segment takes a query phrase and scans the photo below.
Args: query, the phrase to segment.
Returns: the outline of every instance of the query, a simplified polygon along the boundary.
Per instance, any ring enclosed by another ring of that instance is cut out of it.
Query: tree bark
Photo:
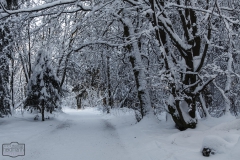
[[[142,61],[141,54],[139,48],[138,43],[134,37],[134,27],[130,20],[126,18],[127,22],[128,23],[124,23],[124,35],[130,43],[126,48],[131,55],[130,56],[129,60],[132,66],[132,67],[134,74],[138,97],[140,104],[139,108],[136,110],[140,113],[136,113],[136,117],[137,121],[140,121],[143,117],[149,113],[151,109],[151,105],[149,92],[147,88],[147,84],[145,72],[145,68]]]
[[[42,114],[41,112],[42,116],[42,121],[44,121],[45,120],[44,115],[45,106],[45,102],[46,101],[42,100],[42,106],[41,110]]]
[[[111,87],[110,72],[110,67],[109,62],[110,64],[109,60],[110,62],[110,58],[107,54],[107,60],[106,64],[107,72],[107,85],[108,95],[107,99],[108,97],[107,103],[108,101],[108,105],[111,109],[113,105],[112,96]]]
[[[77,104],[77,109],[81,109],[81,98],[78,94],[78,96],[76,96]]]
[[[186,49],[181,43],[177,41],[173,35],[177,35],[172,26],[166,23],[167,16],[162,8],[164,8],[164,1],[160,2],[155,0],[149,0],[153,12],[151,20],[156,32],[156,38],[158,41],[160,46],[164,48],[163,58],[164,58],[166,70],[169,70],[171,77],[174,81],[169,86],[171,89],[171,95],[169,98],[169,102],[168,109],[178,129],[183,130],[190,128],[195,128],[197,123],[195,112],[196,110],[196,94],[190,94],[196,89],[197,85],[193,85],[197,82],[197,75],[195,74],[175,73],[171,71],[173,66],[171,65],[178,65],[177,61],[172,53],[167,53],[170,51],[165,47],[166,41],[166,32],[171,40],[176,43],[173,44],[179,52],[179,54],[185,62],[186,68],[186,72],[192,73],[196,71],[194,64],[194,57],[200,55],[201,39],[197,34],[197,26],[192,24],[197,24],[197,19],[195,11],[191,9],[179,10],[179,14],[182,22],[182,26],[184,33],[185,38],[188,46],[192,46],[192,49]],[[192,84],[192,87],[190,87],[184,92],[187,96],[181,95],[184,93],[180,93],[179,82],[175,80],[177,75],[175,74],[180,74],[182,84],[187,86]],[[156,15],[156,11],[162,11],[160,19]],[[190,0],[185,0],[185,3],[190,3]],[[190,39],[190,33],[195,39]],[[180,5],[180,0],[176,2]]]

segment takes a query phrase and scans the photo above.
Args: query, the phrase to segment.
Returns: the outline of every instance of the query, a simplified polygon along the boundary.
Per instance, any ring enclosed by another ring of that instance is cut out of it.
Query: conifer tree
[[[41,49],[38,53],[37,57],[35,61],[34,68],[32,75],[29,81],[28,86],[27,97],[25,103],[25,107],[29,107],[32,109],[37,109],[41,112],[42,116],[42,121],[44,121],[44,111],[46,111],[51,113],[56,109],[54,108],[58,108],[58,103],[60,100],[60,95],[61,91],[60,82],[56,76],[56,75],[52,66],[50,57],[46,50]]]

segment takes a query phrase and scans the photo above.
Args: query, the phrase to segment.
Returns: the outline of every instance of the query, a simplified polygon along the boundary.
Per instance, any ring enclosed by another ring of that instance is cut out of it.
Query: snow
[[[7,5],[7,4],[6,0],[0,0],[0,4],[1,2],[3,6],[6,7]]]
[[[201,150],[203,146],[208,146],[214,148],[217,152],[208,158],[212,160],[224,160],[229,159],[234,160],[238,160],[240,156],[240,139],[240,119],[235,119],[231,117],[227,117],[215,119],[210,117],[205,120],[200,120],[196,129],[190,129],[183,131],[175,129],[174,124],[171,120],[167,121],[160,121],[153,116],[149,116],[137,123],[134,116],[134,111],[125,108],[112,110],[110,114],[104,114],[96,108],[87,108],[84,110],[78,110],[63,108],[64,113],[48,115],[52,117],[43,122],[39,120],[33,121],[34,115],[25,112],[23,116],[16,114],[14,116],[0,119],[0,124],[1,128],[0,135],[0,144],[14,142],[25,143],[26,147],[26,152],[25,156],[17,157],[14,159],[21,160],[63,160],[67,159],[96,160],[159,160],[201,160],[206,158],[202,156]],[[7,160],[12,158],[4,156],[0,156],[0,160]],[[162,116],[165,117],[164,113]]]
[[[227,142],[227,141],[222,138],[218,136],[212,135],[208,135],[210,136],[206,136],[203,141],[202,148],[209,148],[213,150],[211,151],[215,153],[213,154],[218,153],[223,153],[225,152],[227,148],[229,148],[231,144]]]

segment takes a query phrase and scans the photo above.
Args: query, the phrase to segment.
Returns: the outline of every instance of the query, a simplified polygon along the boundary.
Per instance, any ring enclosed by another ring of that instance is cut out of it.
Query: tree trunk
[[[12,39],[13,39],[8,26],[8,23],[7,23],[1,27],[0,32],[0,42],[1,40],[0,47],[0,118],[2,115],[6,115],[11,114],[10,103],[10,92],[7,86],[9,85],[9,77],[10,73],[9,66],[9,59],[11,56],[11,51],[12,49],[10,43]],[[12,10],[17,9],[18,5],[18,0],[6,0],[7,4],[6,9],[8,10]],[[2,21],[3,20],[4,22],[4,19],[0,20]]]
[[[196,94],[192,94],[198,85],[194,85],[197,81],[197,75],[188,73],[198,72],[203,64],[201,62],[199,66],[194,66],[194,57],[200,56],[201,40],[200,36],[197,36],[198,29],[196,23],[197,25],[197,19],[195,11],[191,9],[179,10],[179,14],[181,19],[185,38],[189,46],[193,46],[191,49],[187,50],[180,44],[178,40],[174,38],[173,34],[177,35],[174,30],[172,26],[166,25],[165,19],[167,16],[162,8],[164,8],[164,1],[159,2],[154,0],[149,0],[153,13],[151,21],[153,25],[156,29],[156,37],[160,44],[164,49],[163,55],[165,63],[166,70],[169,70],[171,77],[174,81],[169,86],[171,89],[171,94],[169,98],[169,102],[168,109],[178,129],[183,130],[190,128],[195,128],[197,123],[195,116],[196,106]],[[166,33],[168,33],[170,39],[176,43],[174,45],[178,51],[181,57],[181,60],[185,60],[186,71],[188,74],[182,73],[175,73],[172,70],[174,66],[178,65],[177,59],[174,54],[168,53],[170,51],[165,47],[166,39]],[[183,83],[184,86],[191,86],[182,93],[180,93],[180,87]],[[180,74],[181,80],[181,85],[176,79],[177,74]],[[158,18],[156,14],[160,10],[162,18]],[[176,2],[180,5],[180,0]],[[191,1],[185,0],[186,3]],[[202,54],[205,55],[206,51]],[[192,36],[195,39],[191,39]]]
[[[14,61],[12,57],[11,62],[11,71],[12,69],[11,74],[10,86],[11,94],[12,108],[13,110],[14,108],[14,104],[15,106],[14,101]]]
[[[77,109],[81,109],[81,97],[79,96],[76,97],[77,103]]]
[[[11,39],[11,37],[7,36],[9,34],[9,30],[7,26],[5,26],[1,29],[0,30],[0,42],[1,40],[0,47],[0,118],[2,115],[6,115],[11,114],[10,105],[10,94],[9,90],[7,86],[9,85],[9,76],[10,72],[9,67],[9,57],[8,57],[10,53],[7,52],[6,51],[8,50],[10,52],[9,49],[4,48],[7,47],[9,44],[9,39]]]
[[[42,109],[41,110],[42,114],[41,112],[42,116],[42,121],[46,120],[45,119],[44,116],[45,104],[43,103],[45,103],[43,99],[42,101]]]
[[[127,40],[131,42],[126,48],[128,49],[128,51],[131,55],[129,60],[132,66],[133,71],[134,73],[135,81],[137,89],[138,97],[140,103],[140,107],[137,110],[136,117],[137,121],[140,121],[145,115],[149,113],[151,109],[151,105],[149,92],[147,88],[147,84],[145,72],[145,68],[143,64],[141,55],[138,44],[134,36],[134,27],[129,19],[127,19],[127,22],[129,23],[124,23],[124,34],[126,38],[127,36]]]
[[[108,97],[107,103],[108,101],[108,105],[111,109],[113,105],[112,97],[111,88],[110,73],[110,65],[109,64],[110,58],[111,57],[107,56],[107,62],[106,63],[107,67],[106,65],[107,73],[107,84],[108,96],[107,99]]]

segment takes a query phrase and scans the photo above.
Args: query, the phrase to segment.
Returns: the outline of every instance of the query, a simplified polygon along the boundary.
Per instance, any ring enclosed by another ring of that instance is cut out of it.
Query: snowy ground
[[[162,122],[153,117],[147,118],[136,124],[134,118],[133,113],[127,111],[119,110],[112,111],[111,115],[105,115],[95,109],[87,109],[78,111],[67,109],[65,112],[44,122],[33,120],[33,115],[24,114],[24,117],[17,115],[8,118],[0,119],[0,144],[14,142],[25,143],[26,149],[25,156],[17,157],[13,159],[20,160],[111,160],[200,160],[204,159],[217,160],[239,160],[240,154],[240,119],[235,120],[231,119],[211,119],[200,121],[197,129],[191,129],[181,132],[175,128],[172,122]],[[215,147],[216,154],[209,157],[203,157],[200,151],[203,145]],[[13,158],[0,155],[0,160],[8,160]]]

